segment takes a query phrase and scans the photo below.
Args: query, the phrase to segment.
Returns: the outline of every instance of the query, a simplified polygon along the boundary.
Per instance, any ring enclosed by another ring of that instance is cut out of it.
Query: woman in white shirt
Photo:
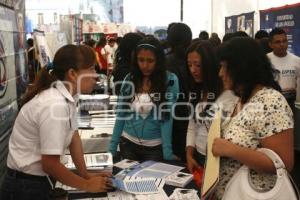
[[[6,199],[15,200],[19,199],[26,200],[40,200],[47,199],[50,186],[48,175],[62,183],[69,186],[90,192],[97,192],[106,191],[111,185],[109,174],[91,174],[87,172],[83,156],[82,144],[77,130],[76,109],[76,95],[79,93],[90,93],[94,88],[96,81],[96,75],[94,66],[96,62],[95,54],[90,47],[83,45],[78,46],[72,45],[66,45],[58,50],[55,55],[52,67],[44,67],[35,81],[33,88],[26,93],[23,99],[23,105],[16,119],[10,139],[9,144],[9,152],[7,160],[7,172],[3,182],[0,195],[0,199]],[[78,175],[68,170],[60,161],[60,156],[62,156],[67,148],[69,149],[73,160],[78,171]]]
[[[203,166],[205,161],[207,137],[208,130],[209,124],[209,120],[206,120],[211,117],[207,111],[211,108],[213,104],[219,95],[221,90],[221,81],[218,77],[218,65],[215,53],[215,51],[209,41],[199,41],[191,44],[187,51],[187,64],[190,72],[192,83],[191,93],[190,97],[190,101],[194,106],[193,116],[189,122],[187,134],[186,147],[187,167],[191,173],[201,165]]]

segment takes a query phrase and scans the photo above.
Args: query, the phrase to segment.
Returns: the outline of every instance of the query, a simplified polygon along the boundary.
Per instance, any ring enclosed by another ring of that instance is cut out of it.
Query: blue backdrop
[[[268,32],[272,30],[272,28],[276,27],[284,29],[287,33],[288,40],[289,44],[289,52],[293,53],[298,56],[300,56],[300,3],[296,3],[298,4],[289,5],[281,7],[273,8],[265,10],[261,10],[260,13],[260,29],[263,29],[268,31]]]

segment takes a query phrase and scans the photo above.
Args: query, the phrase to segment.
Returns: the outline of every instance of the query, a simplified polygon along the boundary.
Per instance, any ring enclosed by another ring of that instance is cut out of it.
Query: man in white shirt
[[[278,82],[281,87],[283,95],[285,96],[290,106],[294,111],[294,105],[296,97],[296,90],[297,92],[297,101],[300,101],[300,58],[291,53],[287,52],[288,45],[287,34],[283,29],[275,28],[270,32],[270,41],[269,45],[273,50],[271,53],[267,54],[274,68],[278,73],[277,78],[276,76]]]
[[[118,45],[117,46],[115,38],[111,38],[113,37],[109,38],[108,39],[108,44],[104,47],[106,52],[108,53],[107,59],[108,69],[110,71],[112,71],[113,67],[114,60],[115,56],[115,53],[117,49]]]

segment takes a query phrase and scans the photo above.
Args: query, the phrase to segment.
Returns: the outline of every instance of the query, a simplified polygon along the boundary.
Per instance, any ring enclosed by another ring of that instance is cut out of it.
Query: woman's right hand
[[[190,173],[192,174],[194,170],[195,169],[199,167],[200,167],[200,166],[195,159],[191,156],[187,156],[187,167]]]
[[[84,189],[88,192],[94,193],[99,192],[105,192],[110,189],[112,189],[112,183],[111,178],[108,177],[98,176],[97,177],[93,177],[85,181],[87,181],[86,189]]]

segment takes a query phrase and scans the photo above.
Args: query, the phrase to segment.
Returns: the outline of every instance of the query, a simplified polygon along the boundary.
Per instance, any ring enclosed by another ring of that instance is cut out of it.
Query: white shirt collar
[[[65,86],[62,81],[58,80],[59,81],[56,81],[54,85],[55,85],[56,89],[69,101],[75,103],[76,103],[76,101],[72,96]]]

